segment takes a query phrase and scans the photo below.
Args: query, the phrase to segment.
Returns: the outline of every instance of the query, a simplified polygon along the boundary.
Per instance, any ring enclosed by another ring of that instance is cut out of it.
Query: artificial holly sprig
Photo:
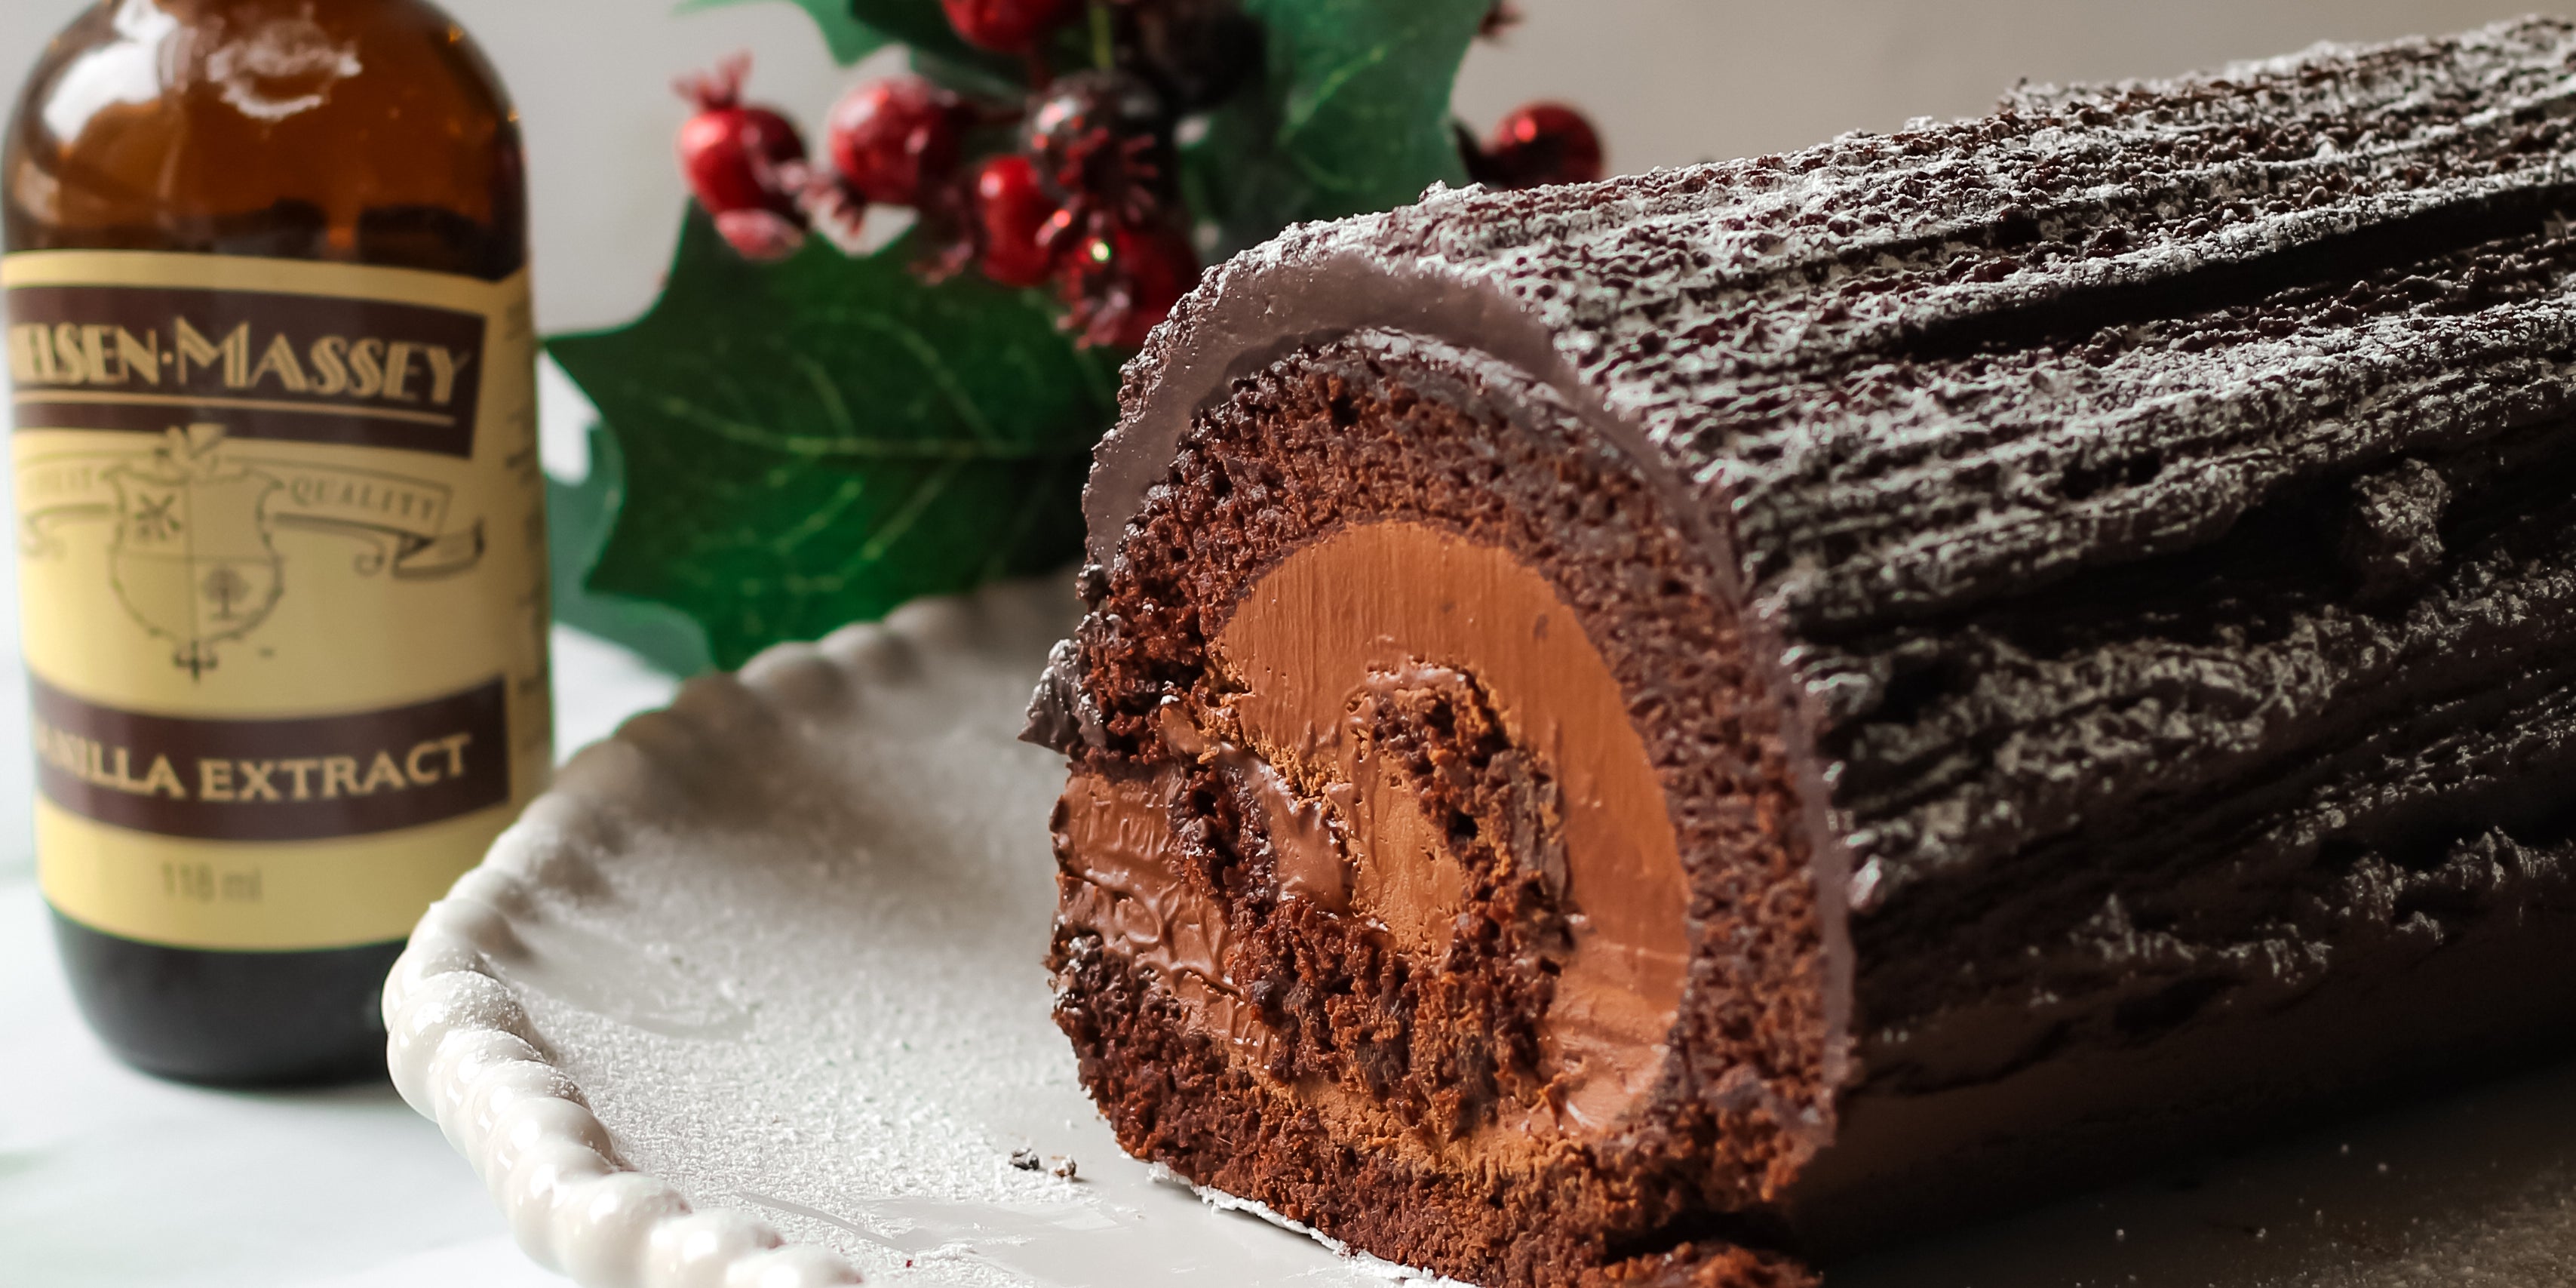
[[[1449,90],[1468,45],[1504,16],[1491,0],[800,0],[844,63],[900,43],[914,70],[856,87],[827,114],[822,148],[811,150],[786,113],[746,101],[740,62],[683,85],[696,110],[681,135],[681,162],[699,207],[659,305],[634,327],[553,341],[553,352],[604,412],[628,472],[621,487],[566,494],[565,504],[619,507],[587,588],[668,604],[701,624],[718,664],[736,665],[762,646],[883,613],[907,599],[1070,562],[1079,552],[1078,494],[1089,448],[1113,413],[1114,368],[1218,257],[1267,239],[1289,223],[1367,212],[1407,202],[1433,182],[1523,185],[1598,177],[1601,145],[1580,116],[1549,104],[1523,109],[1480,143],[1450,119]],[[860,238],[871,210],[906,211],[913,229],[881,247]],[[567,531],[611,527],[604,516],[574,516]]]
[[[740,252],[754,259],[784,258],[814,226],[851,245],[869,205],[911,210],[925,228],[923,269],[936,279],[973,266],[1008,287],[1053,286],[1065,309],[1066,327],[1084,344],[1135,348],[1201,273],[1194,230],[1215,229],[1186,208],[1177,160],[1184,122],[1235,95],[1260,64],[1264,29],[1230,0],[942,0],[943,13],[966,46],[1024,61],[1031,89],[1022,103],[958,92],[917,74],[858,86],[830,112],[826,168],[806,165],[804,145],[778,111],[741,104],[742,62],[681,84],[699,110],[680,135],[681,160],[697,198]],[[1534,104],[1513,114],[1483,143],[1459,127],[1458,146],[1467,175],[1479,182],[1515,188],[1596,179],[1604,166],[1599,137],[1582,114],[1560,104]],[[966,165],[966,136],[979,125],[1010,125],[1010,149]],[[1090,65],[1061,71],[1062,34],[1082,20],[1088,23]],[[1480,18],[1479,33],[1491,37],[1517,20],[1510,6],[1496,4]]]

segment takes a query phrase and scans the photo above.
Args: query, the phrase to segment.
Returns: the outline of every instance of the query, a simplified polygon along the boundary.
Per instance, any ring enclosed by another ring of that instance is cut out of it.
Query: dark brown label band
[[[204,840],[259,842],[306,841],[368,835],[444,821],[508,803],[510,796],[504,683],[497,679],[473,690],[420,704],[349,716],[285,720],[212,720],[145,715],[87,703],[31,677],[33,732],[40,791],[52,804],[94,821],[147,833]]]
[[[471,313],[338,297],[144,287],[26,286],[7,291],[7,347],[19,428],[112,430],[158,434],[192,422],[221,423],[230,437],[395,448],[471,458],[480,400],[486,321]]]

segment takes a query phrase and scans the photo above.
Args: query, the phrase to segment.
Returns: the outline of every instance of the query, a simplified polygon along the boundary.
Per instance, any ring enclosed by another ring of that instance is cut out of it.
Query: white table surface
[[[27,800],[31,780],[23,683],[19,683],[13,559],[0,565],[0,761],[0,1288],[530,1288],[564,1283],[520,1255],[478,1179],[431,1123],[418,1117],[385,1085],[309,1094],[241,1094],[172,1086],[117,1064],[83,1027],[61,974],[32,868]],[[629,715],[663,705],[676,685],[623,650],[569,630],[555,633],[559,747],[568,753],[611,732]],[[568,383],[550,371],[544,401],[548,468],[571,479],[587,468],[581,437],[592,416]]]

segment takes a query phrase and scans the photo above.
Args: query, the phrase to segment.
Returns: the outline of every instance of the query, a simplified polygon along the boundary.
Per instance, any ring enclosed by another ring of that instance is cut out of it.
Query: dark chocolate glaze
[[[2576,419],[2576,179],[2576,26],[2535,18],[2449,39],[2313,52],[2179,83],[2017,92],[1987,119],[1842,140],[1805,152],[1535,192],[1435,191],[1411,210],[1295,231],[1213,273],[1129,369],[1123,422],[1102,446],[1088,496],[1096,600],[1198,419],[1258,374],[1296,371],[1322,344],[1365,331],[1415,333],[1513,369],[1634,466],[1698,548],[1780,708],[1814,864],[1839,1136],[1775,1210],[1813,1249],[1847,1246],[2023,1188],[2096,1175],[2178,1133],[2239,1130],[2438,1066],[2444,1053],[2501,1051],[2575,1010],[2576,870]],[[1041,704],[1071,749],[1085,700],[1070,657]]]

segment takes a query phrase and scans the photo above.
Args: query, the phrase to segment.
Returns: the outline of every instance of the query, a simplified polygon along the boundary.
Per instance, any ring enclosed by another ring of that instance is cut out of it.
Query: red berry
[[[1153,229],[1141,233],[1123,229],[1115,239],[1114,252],[1127,267],[1132,293],[1128,314],[1112,343],[1127,347],[1142,347],[1151,331],[1165,321],[1182,297],[1198,284],[1203,270],[1186,236],[1177,230]]]
[[[1128,317],[1114,343],[1129,347],[1143,346],[1149,332],[1166,320],[1181,298],[1196,286],[1202,273],[1198,258],[1185,235],[1177,230],[1159,228],[1141,231],[1123,229],[1114,237],[1114,253],[1126,266],[1133,293]]]
[[[729,60],[710,75],[681,82],[678,90],[699,109],[679,131],[678,151],[682,169],[695,195],[710,213],[718,215],[744,211],[763,211],[798,221],[797,198],[804,183],[805,145],[795,126],[773,110],[742,105],[741,91],[751,63],[747,55]]]
[[[976,176],[976,205],[982,267],[986,276],[1000,284],[1016,287],[1038,286],[1050,277],[1054,260],[1043,239],[1044,228],[1057,211],[1057,205],[1047,193],[1034,163],[1025,155],[1009,154],[988,160]]]
[[[1044,37],[1071,20],[1082,6],[1082,0],[941,0],[950,24],[968,43],[997,52],[1017,54],[1031,50]]]
[[[1202,269],[1183,231],[1164,225],[1126,226],[1085,238],[1057,276],[1059,290],[1069,305],[1068,325],[1080,332],[1084,344],[1140,348],[1153,328],[1165,320],[1181,297],[1196,285]]]
[[[1605,175],[1604,150],[1598,134],[1587,118],[1572,108],[1552,103],[1539,103],[1523,107],[1506,118],[1486,145],[1484,161],[1497,181],[1508,187],[1523,188],[1554,184],[1595,182]]]
[[[916,77],[897,77],[861,86],[843,98],[829,117],[828,147],[835,167],[851,188],[871,203],[906,207],[919,205],[926,187],[946,177],[958,164],[964,122],[957,99],[926,80]]]
[[[1163,103],[1148,82],[1124,72],[1085,71],[1059,78],[1034,103],[1024,130],[1023,148],[1039,163],[1042,176],[1086,215],[1097,209],[1122,222],[1142,225],[1153,217],[1165,176],[1174,169],[1167,162]]]

